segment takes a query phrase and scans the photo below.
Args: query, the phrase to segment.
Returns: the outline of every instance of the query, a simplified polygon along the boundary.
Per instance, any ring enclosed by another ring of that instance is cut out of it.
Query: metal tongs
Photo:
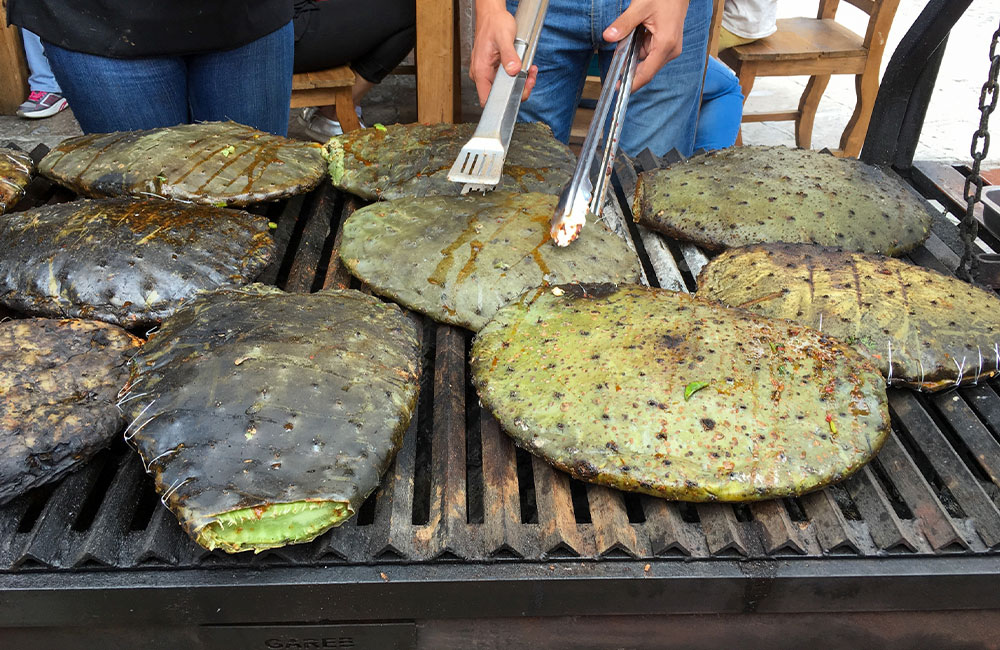
[[[618,43],[572,178],[563,190],[551,221],[550,235],[557,246],[566,246],[576,239],[586,223],[588,213],[600,216],[607,191],[633,81],[638,63],[638,54],[645,30],[641,24],[625,38]],[[598,153],[605,131],[605,126],[613,97],[614,103],[606,139],[599,159]]]
[[[516,28],[514,47],[522,63],[520,72],[514,76],[508,75],[501,64],[498,69],[480,120],[473,136],[460,152],[448,175],[450,181],[465,184],[461,192],[478,191],[484,192],[494,189],[499,182],[521,101],[521,97],[529,70],[532,64],[549,0],[520,0],[515,14]]]

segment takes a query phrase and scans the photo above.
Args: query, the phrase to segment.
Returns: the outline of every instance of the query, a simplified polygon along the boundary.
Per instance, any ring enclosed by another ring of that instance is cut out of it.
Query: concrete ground
[[[917,159],[970,163],[970,137],[979,124],[978,99],[989,68],[988,55],[991,37],[1000,22],[1000,2],[982,0],[972,4],[954,30],[945,55],[916,155]],[[854,76],[834,76],[818,108],[813,135],[813,148],[838,147],[841,133],[855,105]],[[415,121],[415,85],[413,76],[393,76],[372,92],[363,103],[366,121],[387,123]],[[0,144],[13,141],[23,148],[29,148],[40,142],[52,146],[67,137],[81,133],[69,110],[60,114],[43,120],[25,120],[12,116],[0,116]],[[758,79],[747,103],[747,110],[789,109],[796,106],[807,77],[771,77]],[[767,122],[745,125],[744,142],[751,144],[783,144],[794,146],[793,122]],[[925,4],[925,0],[901,0],[889,37],[883,62],[883,70],[897,44]],[[814,15],[816,3],[797,0],[780,0],[779,17]],[[864,33],[867,17],[845,1],[837,18],[859,33]],[[1000,167],[1000,137],[996,137],[984,167]],[[292,112],[290,134],[294,137],[305,137]],[[1000,133],[1000,114],[999,110],[992,118],[992,133]]]

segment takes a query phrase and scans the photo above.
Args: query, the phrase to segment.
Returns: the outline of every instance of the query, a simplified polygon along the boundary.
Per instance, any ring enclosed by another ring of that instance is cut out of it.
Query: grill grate
[[[129,569],[213,568],[411,563],[438,561],[556,561],[560,559],[721,559],[851,557],[994,553],[1000,545],[1000,381],[928,396],[890,390],[893,432],[876,461],[843,483],[802,497],[742,505],[674,503],[578,482],[515,447],[478,401],[469,381],[466,362],[471,335],[463,330],[418,317],[423,327],[424,375],[419,404],[394,465],[357,517],[308,544],[237,556],[207,552],[188,539],[153,491],[137,455],[120,442],[55,485],[37,489],[0,508],[0,572]],[[274,235],[283,254],[263,273],[262,280],[290,291],[312,291],[327,287],[360,287],[338,262],[341,222],[362,204],[325,186],[308,195],[258,208],[278,225]],[[628,224],[650,283],[688,291],[706,258],[696,247],[667,240],[634,225],[616,204],[605,218],[621,232]],[[926,246],[910,256],[915,262],[947,272],[959,256],[946,242],[953,226],[942,217]],[[20,208],[69,198],[45,180],[37,178]],[[618,165],[619,204],[630,195],[635,171]]]

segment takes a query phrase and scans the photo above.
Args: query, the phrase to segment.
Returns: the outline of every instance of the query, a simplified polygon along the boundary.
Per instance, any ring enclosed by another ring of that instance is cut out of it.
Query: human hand
[[[649,82],[665,63],[675,58],[681,53],[684,22],[689,2],[685,0],[633,0],[628,8],[603,32],[602,37],[609,42],[617,42],[624,38],[639,24],[645,25],[646,33],[640,47],[640,62],[636,70],[632,90],[636,90]]]
[[[507,11],[503,0],[476,0],[476,26],[473,47],[470,59],[469,77],[475,82],[481,107],[485,104],[501,61],[508,75],[515,76],[521,71],[522,64],[514,47],[516,25],[514,17]],[[530,67],[522,94],[522,101],[528,98],[537,78],[537,66]]]

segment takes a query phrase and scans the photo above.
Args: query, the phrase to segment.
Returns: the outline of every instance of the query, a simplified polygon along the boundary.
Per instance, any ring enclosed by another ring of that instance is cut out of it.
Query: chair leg
[[[842,135],[840,147],[845,157],[857,157],[861,150],[868,128],[874,103],[878,92],[879,82],[877,68],[874,73],[868,74],[856,75],[856,84],[857,103],[854,111]]]
[[[754,62],[739,61],[736,66],[735,73],[739,81],[743,98],[744,107],[754,84],[757,68],[757,64]],[[735,146],[743,146],[742,135],[742,126],[737,135]]]
[[[811,149],[811,139],[815,115],[821,98],[830,80],[830,75],[821,75],[817,76],[811,76],[803,93],[800,98],[798,109],[798,116],[795,121],[795,138],[797,146],[806,149]]]
[[[358,130],[362,127],[354,110],[354,103],[351,87],[341,87],[336,89],[336,106],[335,108],[338,119],[344,132]]]

